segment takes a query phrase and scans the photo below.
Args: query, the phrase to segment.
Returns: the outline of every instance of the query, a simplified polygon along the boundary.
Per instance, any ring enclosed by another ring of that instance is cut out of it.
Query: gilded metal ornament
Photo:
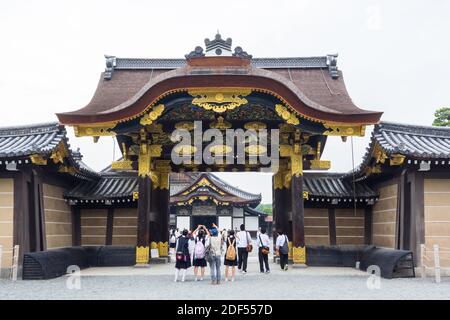
[[[137,265],[142,264],[148,264],[150,256],[149,253],[150,251],[148,246],[137,246],[136,249],[136,263]]]
[[[323,124],[326,130],[323,134],[323,135],[334,136],[361,136],[361,137],[365,135],[365,130],[366,126],[364,125],[351,125],[343,123],[330,123],[326,122]]]
[[[134,168],[132,167],[133,161],[129,160],[121,160],[119,161],[113,161],[111,165],[111,169],[114,170],[131,170]]]
[[[327,160],[323,160],[313,159],[314,160],[310,160],[310,169],[313,170],[329,170],[331,167],[331,162]]]
[[[293,247],[292,250],[292,256],[294,264],[306,264],[306,248],[304,247]]]
[[[195,123],[193,122],[187,121],[183,121],[175,124],[175,128],[179,130],[186,130],[191,131],[195,129]]]
[[[32,154],[34,155],[30,155],[30,159],[32,163],[32,164],[39,165],[47,165],[47,159],[43,158],[42,155],[38,154]]]
[[[390,160],[390,164],[391,166],[395,166],[402,165],[403,164],[406,157],[404,155],[398,154],[392,154]]]
[[[222,113],[228,110],[232,110],[240,106],[248,103],[247,99],[243,98],[251,93],[251,89],[245,88],[197,88],[188,90],[188,93],[193,97],[192,104],[203,108],[206,110],[211,110],[217,113]]]
[[[275,110],[278,115],[289,124],[294,125],[298,125],[300,122],[297,116],[293,113],[288,110],[288,108],[280,104],[276,104],[275,106]]]
[[[231,153],[233,151],[231,147],[227,145],[214,145],[209,148],[210,153],[217,155],[223,155]]]
[[[248,130],[262,130],[267,128],[267,125],[265,123],[259,122],[249,122],[244,124],[244,128]]]
[[[225,119],[221,116],[219,116],[216,121],[215,121],[210,124],[210,128],[215,129],[224,130],[228,129],[232,127],[231,123],[228,122],[224,120]]]
[[[164,111],[165,107],[163,104],[159,104],[159,105],[153,107],[150,112],[144,115],[140,120],[140,124],[143,125],[150,125],[160,117]]]
[[[162,257],[167,257],[168,255],[168,242],[158,242],[158,248],[159,256]]]
[[[250,145],[245,148],[245,152],[250,155],[259,155],[263,154],[267,152],[267,148],[265,146],[261,145],[257,145],[251,144],[253,145]]]
[[[74,132],[76,137],[91,136],[97,137],[104,136],[112,136],[116,134],[111,130],[116,126],[116,122],[109,122],[107,123],[96,124],[86,125],[78,125],[74,126]]]

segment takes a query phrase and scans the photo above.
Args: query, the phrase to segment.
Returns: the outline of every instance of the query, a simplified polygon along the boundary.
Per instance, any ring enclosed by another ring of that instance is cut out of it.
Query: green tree
[[[443,107],[436,110],[435,115],[434,113],[435,118],[433,122],[433,125],[436,126],[446,127],[450,127],[450,107]]]
[[[260,204],[256,209],[269,215],[270,217],[272,214],[272,204]]]

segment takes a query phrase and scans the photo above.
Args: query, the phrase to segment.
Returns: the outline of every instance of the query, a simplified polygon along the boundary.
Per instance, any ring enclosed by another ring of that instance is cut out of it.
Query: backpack
[[[194,250],[194,255],[196,259],[203,259],[205,256],[205,247],[202,239],[197,238]]]
[[[230,243],[230,239],[228,237],[228,246],[226,252],[226,260],[235,260],[236,258],[236,250],[234,246],[235,241],[234,239],[232,243]]]
[[[288,254],[289,252],[289,250],[287,238],[285,234],[285,240],[283,244],[279,249],[280,253],[283,254]]]

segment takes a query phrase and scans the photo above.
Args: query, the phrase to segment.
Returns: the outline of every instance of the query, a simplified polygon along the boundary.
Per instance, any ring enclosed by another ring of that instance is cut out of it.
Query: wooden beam
[[[336,235],[336,224],[335,213],[335,209],[331,207],[328,208],[329,227],[329,235],[330,245],[335,245],[337,244]]]

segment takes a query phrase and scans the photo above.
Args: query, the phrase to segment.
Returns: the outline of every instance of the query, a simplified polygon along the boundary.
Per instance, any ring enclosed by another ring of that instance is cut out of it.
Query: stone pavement
[[[93,268],[82,270],[80,281],[80,289],[67,289],[67,282],[73,283],[69,277],[61,277],[56,279],[28,281],[19,280],[14,283],[7,280],[0,280],[0,299],[164,299],[256,299],[260,300],[281,299],[438,299],[450,299],[450,278],[444,278],[441,284],[435,284],[431,278],[423,279],[419,278],[411,279],[381,279],[379,288],[369,289],[367,284],[369,276],[364,272],[351,268],[310,267],[303,269],[290,269],[286,272],[280,270],[279,265],[271,264],[272,272],[268,274],[260,274],[256,256],[252,256],[249,261],[248,274],[244,275],[237,272],[235,282],[224,282],[219,286],[211,285],[208,276],[204,281],[194,282],[193,267],[188,270],[186,281],[174,283],[173,279],[174,271],[174,263],[163,265],[153,265],[145,269],[129,267],[101,268]]]

